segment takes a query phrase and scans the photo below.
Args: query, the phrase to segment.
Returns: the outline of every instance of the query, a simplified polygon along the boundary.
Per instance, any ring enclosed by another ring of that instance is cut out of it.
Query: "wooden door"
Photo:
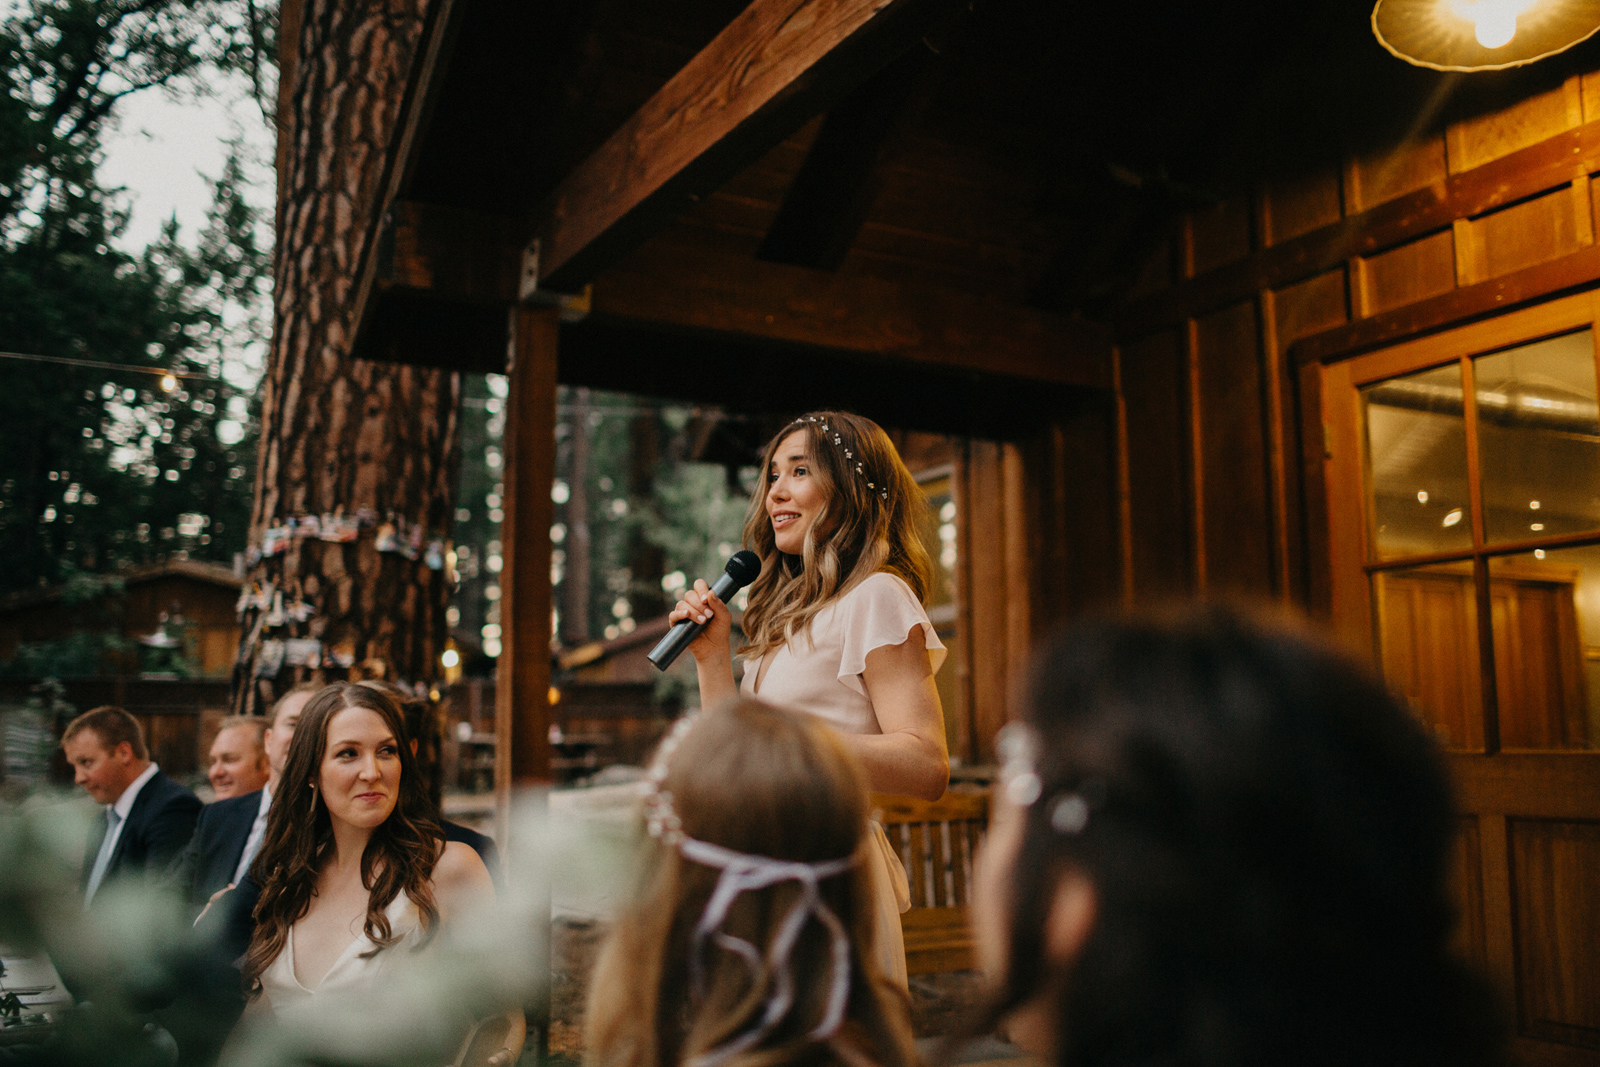
[[[1597,405],[1596,324],[1600,295],[1581,294],[1321,368],[1333,623],[1344,640],[1374,659],[1439,741],[1454,776],[1462,816],[1451,875],[1462,914],[1457,943],[1504,992],[1520,1063],[1600,1066],[1600,699],[1600,409]]]

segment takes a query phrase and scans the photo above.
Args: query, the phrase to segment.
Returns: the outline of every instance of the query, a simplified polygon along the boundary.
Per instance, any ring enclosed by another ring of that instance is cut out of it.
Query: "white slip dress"
[[[385,910],[392,932],[399,935],[399,940],[385,949],[369,955],[376,946],[363,930],[354,939],[314,987],[308,988],[296,977],[294,963],[294,931],[292,927],[282,950],[261,975],[262,994],[274,1012],[281,1012],[313,997],[331,994],[358,993],[376,988],[387,974],[409,954],[423,935],[417,907],[403,891]]]

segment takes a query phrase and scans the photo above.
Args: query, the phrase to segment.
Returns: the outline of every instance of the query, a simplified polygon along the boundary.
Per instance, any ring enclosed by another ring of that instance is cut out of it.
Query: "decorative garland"
[[[373,529],[376,550],[380,552],[400,555],[409,560],[421,559],[430,570],[443,570],[450,545],[446,538],[436,537],[425,540],[425,528],[391,512],[380,524],[374,510],[363,508],[348,516],[339,511],[291,516],[281,521],[276,518],[264,529],[260,542],[251,542],[246,551],[246,565],[253,567],[262,559],[284,554],[295,539],[313,539],[331,543],[352,543],[359,540],[364,530]]]

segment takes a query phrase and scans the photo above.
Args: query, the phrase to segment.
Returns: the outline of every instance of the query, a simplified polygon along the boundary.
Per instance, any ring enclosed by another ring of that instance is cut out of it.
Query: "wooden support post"
[[[548,784],[550,777],[549,717],[551,585],[549,532],[553,517],[554,430],[559,312],[554,308],[516,308],[511,311],[510,382],[505,438],[504,517],[501,531],[503,568],[500,574],[502,645],[497,671],[496,732],[496,793],[502,818],[512,789]]]
[[[495,717],[496,830],[512,869],[534,878],[548,910],[551,894],[548,866],[516,853],[510,822],[512,793],[550,785],[550,658],[552,598],[550,529],[553,519],[552,485],[554,470],[557,360],[559,333],[559,309],[517,307],[510,310],[509,391],[504,441],[501,600],[502,651],[498,659]],[[524,1007],[530,1030],[528,1041],[542,1063],[547,1058],[551,1012],[550,985],[547,981],[534,1001]],[[550,939],[537,941],[543,959],[534,966],[550,975]],[[541,791],[523,805],[526,818],[548,813],[532,807],[545,801]]]

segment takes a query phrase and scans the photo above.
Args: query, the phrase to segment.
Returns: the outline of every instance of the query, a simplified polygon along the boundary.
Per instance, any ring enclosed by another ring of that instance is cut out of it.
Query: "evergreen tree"
[[[237,146],[214,185],[215,201],[195,249],[181,245],[174,220],[143,254],[124,253],[113,243],[127,225],[127,210],[95,178],[104,127],[118,100],[140,90],[200,92],[202,75],[247,65],[262,24],[240,0],[37,0],[0,25],[0,351],[78,363],[0,358],[0,592],[62,581],[77,571],[102,572],[179,553],[227,562],[245,543],[252,472],[251,399],[237,360],[261,346],[269,257],[258,241],[259,216],[246,199]],[[143,369],[110,370],[84,362]]]

